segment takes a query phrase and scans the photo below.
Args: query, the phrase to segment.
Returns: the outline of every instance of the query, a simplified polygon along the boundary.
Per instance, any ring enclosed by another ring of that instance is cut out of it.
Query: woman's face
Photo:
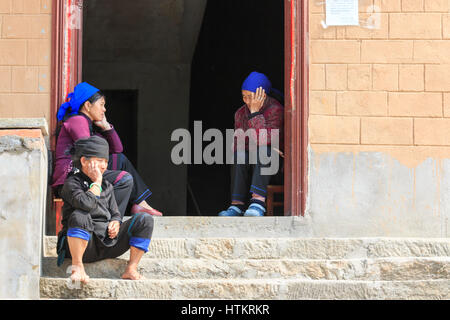
[[[93,157],[89,158],[83,157],[82,156],[80,160],[83,170],[84,171],[88,172],[89,166],[93,164],[97,165],[100,170],[100,171],[102,174],[106,171],[108,164],[108,160],[103,158]]]
[[[252,96],[253,92],[246,90],[242,90],[242,94],[243,100],[245,104],[249,105],[252,99]]]
[[[99,121],[103,120],[106,111],[106,107],[105,106],[106,102],[104,97],[101,97],[101,98],[97,100],[93,103],[90,103],[88,100],[85,104],[82,110],[92,121]]]

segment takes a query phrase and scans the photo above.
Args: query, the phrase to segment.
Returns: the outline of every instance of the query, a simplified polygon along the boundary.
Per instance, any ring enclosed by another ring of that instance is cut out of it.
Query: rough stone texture
[[[55,247],[56,237],[45,237],[46,256],[42,262],[41,299],[255,299],[448,299],[450,278],[450,239],[354,238],[241,238],[238,232],[233,238],[153,238],[148,252],[140,262],[139,271],[147,280],[133,282],[119,280],[129,257],[127,253],[116,259],[110,259],[84,265],[92,281],[87,285],[74,289],[77,284],[68,283],[70,260],[66,260],[61,268],[56,267]],[[165,235],[164,230],[160,230],[160,235]]]
[[[185,259],[189,258],[198,259],[329,259],[333,260],[342,259],[359,259],[399,257],[450,257],[450,239],[407,239],[385,238],[350,239],[290,238],[201,238],[197,239],[189,238],[153,238],[149,250],[143,258],[156,259]],[[56,257],[56,237],[45,237],[44,253],[45,257]],[[120,257],[127,259],[128,253]]]
[[[435,258],[395,258],[373,259],[312,260],[274,259],[270,260],[244,259],[227,260],[209,259],[142,259],[138,270],[148,279],[279,279],[344,280],[359,280],[382,281],[450,279],[450,257]],[[127,264],[127,259],[109,259],[102,261],[85,265],[86,271],[91,278],[102,278],[119,279]],[[60,267],[56,267],[56,258],[48,258],[43,261],[44,276],[61,277],[69,277],[67,271],[71,264],[69,259]]]
[[[0,118],[0,129],[17,129],[21,128],[30,129],[38,128],[41,129],[43,136],[47,136],[49,132],[47,121],[43,118]]]
[[[33,130],[0,130],[0,176],[3,182],[0,186],[0,281],[0,299],[39,299],[39,280],[41,272],[40,264],[43,228],[43,221],[46,205],[47,183],[47,150],[40,129]],[[40,138],[13,135],[17,131],[20,135],[37,131]],[[6,136],[4,131],[8,131]]]
[[[100,279],[92,279],[88,285],[82,285],[80,289],[70,289],[67,285],[67,279],[55,278],[41,278],[41,298],[84,299],[90,298],[99,299],[169,299],[173,300],[188,299],[231,299],[235,300],[246,299],[270,300],[283,299],[416,299],[450,299],[450,280],[397,281],[393,282],[375,281],[328,281],[306,280],[257,280],[253,279],[249,280],[149,280],[135,281]]]
[[[36,138],[26,138],[18,136],[0,136],[0,153],[7,152],[15,152],[13,153],[28,152],[37,149],[41,146],[41,140]]]
[[[413,300],[450,299],[450,293],[449,289],[450,280],[447,279],[443,280],[405,281],[392,281],[388,282],[380,281],[351,281],[347,282],[337,281],[294,281],[290,284],[286,299],[344,299],[373,300],[385,300],[394,299]]]
[[[162,237],[166,238],[177,237],[195,238],[206,237],[249,237],[253,238],[258,237],[266,238],[289,237],[305,237],[312,236],[310,223],[310,219],[301,217],[256,217],[248,219],[241,217],[165,217],[161,218],[157,218],[153,237],[158,238]]]

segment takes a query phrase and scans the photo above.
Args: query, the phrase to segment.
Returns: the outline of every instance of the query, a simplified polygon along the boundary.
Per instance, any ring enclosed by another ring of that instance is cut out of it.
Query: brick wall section
[[[28,118],[45,117],[49,123],[50,103],[51,65],[51,0],[0,0],[0,118]]]
[[[310,142],[312,146],[320,144],[322,152],[327,144],[330,150],[335,149],[336,145],[352,145],[351,148],[373,146],[406,146],[410,147],[427,146],[440,146],[446,150],[450,145],[450,0],[360,0],[360,22],[365,23],[371,14],[367,9],[373,4],[381,9],[379,29],[371,29],[360,27],[321,27],[321,20],[325,21],[325,8],[324,1],[310,0],[310,107],[309,124]]]

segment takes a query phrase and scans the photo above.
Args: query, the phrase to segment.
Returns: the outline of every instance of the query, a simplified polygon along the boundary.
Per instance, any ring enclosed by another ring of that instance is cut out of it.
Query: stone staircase
[[[450,299],[450,239],[360,238],[312,238],[308,222],[304,218],[286,217],[242,218],[195,217],[156,217],[155,229],[149,252],[145,254],[140,264],[140,271],[147,280],[133,281],[119,280],[128,259],[128,253],[118,258],[84,265],[91,279],[90,283],[76,288],[68,283],[70,260],[66,260],[62,267],[56,267],[56,237],[44,237],[44,255],[42,263],[41,299],[246,299],[426,299]]]

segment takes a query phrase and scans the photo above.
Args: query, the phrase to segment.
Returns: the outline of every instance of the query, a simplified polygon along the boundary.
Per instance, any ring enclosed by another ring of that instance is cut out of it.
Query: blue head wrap
[[[70,108],[68,115],[73,115],[78,113],[80,108],[83,104],[87,100],[100,90],[92,86],[85,82],[79,84],[75,87],[73,92],[68,95],[69,101],[61,105],[57,114],[57,118],[59,121],[63,119]]]
[[[267,77],[267,76],[261,73],[256,72],[252,72],[245,80],[242,85],[242,90],[246,90],[248,91],[255,92],[256,94],[256,89],[260,87],[261,87],[265,90],[266,94],[271,92],[272,88],[272,85],[270,81]]]

